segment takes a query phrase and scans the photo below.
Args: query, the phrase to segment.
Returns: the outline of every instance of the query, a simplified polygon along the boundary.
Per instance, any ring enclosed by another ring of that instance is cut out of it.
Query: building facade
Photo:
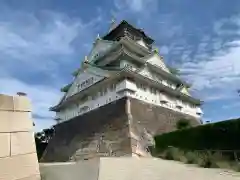
[[[155,105],[164,107],[193,116],[200,119],[202,114],[202,111],[200,107],[200,100],[193,98],[189,93],[189,85],[174,74],[173,75],[163,61],[163,57],[159,55],[157,51],[152,48],[152,41],[143,39],[146,37],[134,37],[130,34],[133,30],[129,32],[126,29],[124,34],[118,38],[120,39],[114,39],[116,35],[111,38],[111,33],[117,33],[114,31],[121,31],[122,26],[128,24],[124,21],[118,26],[109,33],[109,34],[102,38],[98,38],[94,44],[91,53],[85,58],[80,69],[73,73],[75,77],[72,83],[64,87],[62,90],[65,94],[60,103],[51,109],[56,111],[56,119],[59,123],[70,120],[75,117],[91,111],[112,102],[125,97],[130,97]]]
[[[90,150],[89,145],[84,149],[88,149],[86,154],[95,150],[99,141],[96,134],[103,134],[107,132],[106,128],[90,129],[94,122],[96,127],[102,125],[98,122],[108,120],[108,125],[112,124],[118,117],[122,117],[122,122],[127,123],[128,129],[125,133],[126,139],[121,142],[126,142],[133,149],[131,144],[137,139],[135,150],[120,150],[118,145],[118,150],[127,154],[132,154],[133,151],[136,153],[137,149],[145,149],[143,141],[147,142],[148,137],[161,132],[174,130],[174,125],[166,127],[167,130],[162,131],[164,124],[173,122],[182,117],[190,119],[194,125],[201,124],[201,118],[202,112],[201,107],[201,101],[191,96],[189,92],[190,85],[171,72],[164,62],[163,58],[153,46],[154,41],[141,30],[134,27],[125,21],[122,21],[119,25],[114,24],[110,31],[105,36],[97,38],[89,55],[85,57],[80,68],[73,73],[74,78],[73,82],[62,88],[64,95],[58,104],[50,109],[56,112],[56,119],[61,132],[65,131],[67,126],[85,126],[86,131],[84,135],[80,135],[84,130],[75,129],[78,134],[71,137],[79,136],[82,141],[92,143],[94,148]],[[67,155],[62,152],[61,156],[68,158],[78,151],[85,148],[79,146],[71,153]],[[95,132],[94,138],[91,140],[90,136],[84,136],[91,131]],[[135,135],[139,136],[142,132],[146,140],[139,140],[142,138],[134,138]],[[105,140],[110,142],[108,136],[104,135]],[[55,137],[55,146],[57,146],[56,141],[59,137]],[[116,144],[116,140],[110,140],[113,142]],[[119,123],[120,119],[115,121]],[[123,155],[118,152],[119,156]],[[150,106],[152,110],[148,110]],[[146,150],[138,150],[143,152]]]

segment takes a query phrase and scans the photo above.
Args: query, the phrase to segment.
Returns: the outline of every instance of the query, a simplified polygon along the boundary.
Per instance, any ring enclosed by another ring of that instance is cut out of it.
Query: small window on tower
[[[147,87],[143,85],[143,90],[146,91],[147,91]]]
[[[103,94],[104,96],[107,92],[107,88],[104,88],[103,90]]]
[[[94,58],[97,58],[99,55],[97,52],[94,56]]]

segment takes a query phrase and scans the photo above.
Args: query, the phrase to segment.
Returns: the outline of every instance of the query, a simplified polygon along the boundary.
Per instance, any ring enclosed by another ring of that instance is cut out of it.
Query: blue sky
[[[156,41],[155,45],[159,48],[167,64],[172,65],[180,69],[185,79],[193,84],[192,93],[204,101],[203,109],[205,113],[204,120],[217,121],[232,118],[239,117],[240,99],[236,91],[240,86],[240,0],[234,0],[203,0],[199,1],[185,0],[103,0],[99,1],[95,0],[82,1],[76,0],[0,0],[0,93],[11,94],[22,91],[27,93],[33,104],[33,116],[37,130],[47,127],[54,123],[52,119],[54,113],[48,111],[49,107],[56,104],[61,96],[59,89],[72,80],[71,72],[80,66],[81,61],[89,52],[98,33],[102,36],[108,30],[110,21],[113,16],[119,21],[124,19],[141,28]]]

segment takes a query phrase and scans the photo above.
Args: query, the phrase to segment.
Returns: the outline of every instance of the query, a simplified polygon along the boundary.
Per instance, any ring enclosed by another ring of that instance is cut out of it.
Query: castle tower
[[[58,123],[55,127],[55,136],[50,142],[42,160],[46,162],[57,161],[69,161],[89,158],[97,156],[150,156],[148,146],[152,145],[154,135],[175,130],[177,121],[182,118],[189,119],[189,122],[194,126],[201,124],[201,118],[202,112],[200,107],[201,101],[191,96],[188,90],[189,85],[171,72],[165,64],[162,57],[158,53],[152,46],[154,41],[141,30],[134,27],[124,20],[104,36],[97,38],[90,53],[83,62],[81,68],[73,73],[74,77],[73,82],[65,86],[62,90],[65,94],[57,105],[50,109],[56,112],[56,119]]]

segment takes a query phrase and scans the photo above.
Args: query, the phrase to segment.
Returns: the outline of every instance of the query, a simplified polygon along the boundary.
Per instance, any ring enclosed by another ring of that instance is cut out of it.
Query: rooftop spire
[[[101,39],[99,34],[97,34],[97,38],[95,39],[100,40]]]
[[[116,21],[115,17],[112,17],[110,27],[109,32],[115,28],[117,24],[116,25]]]

